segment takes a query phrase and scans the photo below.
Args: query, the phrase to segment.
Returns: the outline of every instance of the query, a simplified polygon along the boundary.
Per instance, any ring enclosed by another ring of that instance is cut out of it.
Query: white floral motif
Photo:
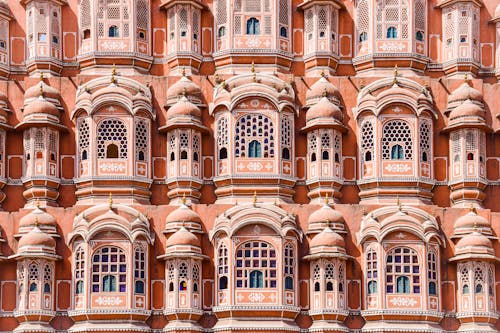
[[[406,164],[388,164],[385,166],[385,170],[391,172],[406,172],[411,170],[410,166]]]
[[[118,297],[99,297],[98,299],[97,297],[96,303],[100,305],[101,306],[116,306],[121,304],[122,303],[122,299]]]
[[[261,293],[251,293],[248,297],[249,300],[254,303],[256,302],[260,302],[264,300],[265,298],[265,296]]]
[[[120,172],[124,171],[125,167],[123,164],[111,163],[103,163],[100,165],[100,169],[103,171],[108,172]]]
[[[404,50],[405,48],[404,44],[400,43],[390,42],[392,43],[384,43],[381,47],[381,49],[385,51],[394,52],[399,51],[399,52]]]
[[[391,298],[391,302],[394,306],[413,307],[417,302],[415,299],[407,297],[396,297],[392,299]]]
[[[260,171],[263,167],[261,163],[255,162],[250,162],[249,164],[248,162],[247,168],[252,171]]]

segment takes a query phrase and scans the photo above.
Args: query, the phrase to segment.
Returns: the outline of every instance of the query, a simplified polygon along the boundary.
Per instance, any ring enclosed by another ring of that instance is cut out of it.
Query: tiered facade
[[[0,297],[0,332],[33,333],[37,332],[308,333],[498,332],[500,295],[500,135],[500,5],[497,0],[305,0],[165,0],[28,0],[0,2]]]

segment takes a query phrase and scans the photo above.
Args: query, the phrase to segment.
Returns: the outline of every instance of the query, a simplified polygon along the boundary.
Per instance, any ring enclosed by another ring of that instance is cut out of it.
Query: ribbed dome
[[[95,99],[101,97],[99,96],[112,95],[120,95],[125,97],[126,99],[131,100],[133,97],[132,93],[128,90],[114,83],[112,83],[107,86],[101,89],[95,90],[92,94],[92,99]]]
[[[309,121],[320,118],[336,119],[342,122],[343,116],[342,112],[339,107],[334,104],[326,97],[322,97],[320,101],[314,105],[307,111],[306,116],[306,121]]]
[[[330,82],[323,76],[311,86],[310,90],[306,91],[306,100],[317,98],[322,96],[326,96],[328,98],[334,98],[338,99],[340,93],[338,89]]]
[[[314,212],[310,215],[308,222],[310,227],[312,224],[325,223],[331,222],[329,223],[344,223],[345,221],[343,215],[338,211],[332,209],[329,205],[325,204],[319,209]]]
[[[451,103],[459,101],[464,101],[468,99],[475,101],[482,101],[483,97],[481,93],[479,91],[472,87],[466,82],[465,81],[462,85],[450,94],[448,99],[448,103]]]
[[[491,240],[489,239],[484,235],[476,231],[475,231],[468,235],[467,235],[459,240],[456,245],[457,251],[455,252],[459,252],[465,248],[474,247],[482,247],[486,249],[490,249],[493,250]]]
[[[188,77],[182,76],[181,79],[168,88],[167,93],[167,99],[173,98],[184,95],[189,96],[193,96],[191,95],[197,96],[201,95],[201,90],[199,86],[192,82]]]
[[[23,113],[26,118],[27,115],[38,114],[44,114],[59,117],[59,111],[56,107],[55,105],[48,101],[44,98],[44,97],[40,96],[39,97],[32,101],[24,108]]]
[[[321,248],[332,247],[338,247],[345,248],[345,242],[343,238],[337,233],[328,227],[327,227],[313,238],[310,243],[311,253],[314,248],[323,247]]]
[[[169,119],[181,116],[188,116],[197,118],[201,118],[201,112],[199,108],[188,100],[184,95],[183,97],[174,104],[167,112],[167,119]]]
[[[44,81],[40,81],[40,82],[27,89],[25,92],[24,97],[25,100],[33,98],[36,98],[42,95],[47,98],[60,100],[61,99],[61,95],[59,90],[46,84]]]
[[[485,113],[481,107],[476,104],[475,104],[469,99],[468,99],[454,109],[453,110],[450,114],[450,120],[455,120],[460,118],[471,117],[479,117],[484,119],[484,113]]]
[[[171,247],[180,246],[189,246],[200,247],[200,242],[198,238],[184,227],[181,227],[178,231],[173,234],[166,242],[166,246],[167,248]]]
[[[469,211],[466,215],[462,216],[455,221],[454,228],[456,229],[475,228],[489,228],[491,227],[488,221],[483,217],[479,215],[474,210]]]
[[[37,226],[28,233],[22,236],[18,244],[18,252],[22,252],[22,248],[27,247],[44,247],[48,248],[55,249],[56,243],[54,239],[51,236],[41,231]]]
[[[36,225],[56,226],[56,219],[50,214],[37,207],[36,209],[21,218],[19,224],[19,228],[24,227]]]
[[[182,226],[191,231],[198,232],[202,232],[202,221],[199,215],[194,211],[184,204],[183,204],[169,214],[166,219],[166,227],[165,232],[173,232],[178,230]]]

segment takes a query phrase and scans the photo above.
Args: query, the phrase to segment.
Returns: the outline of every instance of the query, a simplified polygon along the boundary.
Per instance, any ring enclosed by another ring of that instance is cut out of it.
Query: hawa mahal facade
[[[496,0],[217,0],[205,2],[197,0],[1,0],[0,11],[0,332],[76,332],[267,333],[499,332],[500,287],[500,199],[500,3]]]

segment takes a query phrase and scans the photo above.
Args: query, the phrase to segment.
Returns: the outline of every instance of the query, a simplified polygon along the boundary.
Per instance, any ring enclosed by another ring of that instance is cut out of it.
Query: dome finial
[[[42,72],[40,72],[40,81],[43,81],[44,79],[44,73]]]
[[[477,214],[476,208],[474,207],[473,203],[471,203],[469,208],[469,212],[471,212]]]
[[[398,84],[398,68],[397,63],[394,68],[394,75],[393,82],[394,84]]]
[[[35,203],[35,207],[39,209],[40,207],[40,201],[38,197]]]
[[[473,230],[474,232],[478,232],[478,229],[477,222],[474,222],[473,226]]]
[[[327,97],[327,91],[326,86],[323,90],[322,95],[322,97]]]
[[[181,72],[181,74],[184,78],[186,76],[186,72],[185,67],[182,67]]]
[[[397,201],[396,203],[398,207],[398,210],[401,211],[402,209],[402,204],[400,200],[399,195],[397,195]]]
[[[255,67],[254,62],[252,59],[251,68],[251,72],[254,73],[255,73]]]
[[[326,75],[323,69],[320,74],[321,77],[324,78],[325,78]]]
[[[253,198],[253,206],[256,207],[257,201],[257,193],[258,192],[254,191]]]
[[[112,67],[111,78],[111,83],[114,84],[116,83],[116,77],[115,79],[116,73],[116,66],[114,63]]]
[[[40,96],[43,97],[44,90],[43,89],[43,81],[40,81],[39,92],[40,92]]]
[[[464,81],[468,82],[468,74],[466,71],[464,74]]]
[[[186,205],[186,197],[185,193],[183,193],[182,198],[182,205]]]
[[[109,209],[112,210],[113,203],[113,199],[111,191],[109,194]]]
[[[325,193],[325,205],[328,206],[329,206],[329,197],[328,193],[329,192]]]
[[[186,97],[187,93],[187,91],[186,87],[184,87],[182,92],[182,96]]]
[[[38,216],[36,217],[35,218],[34,226],[38,228],[39,227],[39,223]]]

